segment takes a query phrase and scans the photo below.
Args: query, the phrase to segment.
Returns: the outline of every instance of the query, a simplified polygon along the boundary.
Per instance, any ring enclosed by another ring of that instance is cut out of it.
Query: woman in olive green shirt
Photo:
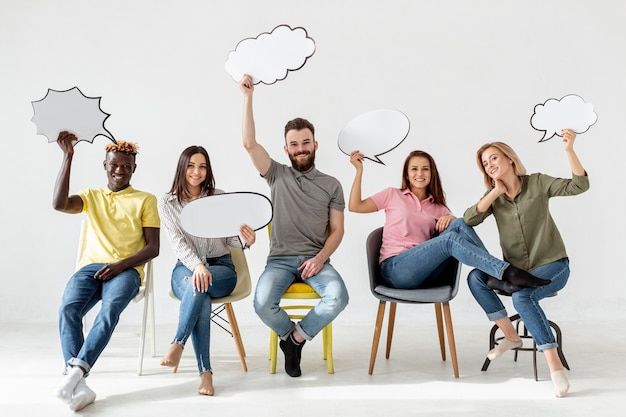
[[[556,178],[542,174],[526,175],[525,168],[512,148],[501,142],[484,144],[477,152],[477,162],[482,173],[488,191],[478,203],[465,211],[464,220],[469,226],[476,226],[492,213],[496,219],[504,259],[517,267],[528,271],[534,275],[552,281],[547,285],[536,288],[516,288],[512,295],[513,305],[536,341],[538,350],[543,351],[550,369],[556,397],[564,396],[569,390],[569,380],[557,352],[557,344],[544,312],[539,305],[540,300],[555,293],[564,287],[569,275],[569,263],[563,242],[549,211],[548,199],[555,196],[569,196],[582,193],[589,188],[588,177],[573,148],[576,135],[571,129],[564,129],[562,134],[565,151],[573,174],[571,179]],[[468,284],[473,295],[486,313],[488,318],[496,323],[506,337],[486,355],[492,360],[503,354],[507,350],[522,347],[522,342],[508,317],[507,312],[493,289],[494,280],[476,268],[468,275]]]

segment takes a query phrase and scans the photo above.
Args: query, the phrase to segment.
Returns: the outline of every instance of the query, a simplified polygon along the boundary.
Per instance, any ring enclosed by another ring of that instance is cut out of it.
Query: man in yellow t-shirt
[[[65,289],[60,310],[59,326],[62,349],[68,371],[57,393],[58,397],[68,403],[72,410],[77,411],[94,401],[96,394],[85,384],[85,378],[109,341],[121,313],[138,292],[143,276],[143,265],[159,254],[159,230],[160,224],[155,196],[149,193],[136,190],[130,186],[130,180],[136,168],[135,157],[137,152],[135,144],[122,141],[107,145],[104,166],[108,179],[107,189],[86,189],[77,195],[69,195],[69,180],[76,136],[67,132],[60,132],[57,142],[64,154],[62,165],[56,181],[52,205],[56,210],[67,213],[85,213],[87,217],[78,269],[70,279]],[[101,299],[102,306],[87,337],[83,339],[82,318]]]

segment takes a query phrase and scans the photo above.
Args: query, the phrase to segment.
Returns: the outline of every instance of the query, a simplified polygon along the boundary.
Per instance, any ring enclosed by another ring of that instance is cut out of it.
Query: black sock
[[[281,340],[279,344],[281,349],[285,356],[285,369],[286,373],[292,377],[297,377],[301,376],[300,362],[301,360],[301,351],[305,341],[299,343],[295,341],[291,333],[286,340]]]
[[[502,277],[502,281],[506,281],[518,287],[538,287],[546,285],[550,283],[551,281],[539,278],[535,276],[524,270],[515,267],[510,264],[505,270]]]
[[[489,288],[496,289],[505,293],[511,294],[522,289],[522,288],[514,285],[509,282],[491,277],[489,277],[487,281],[487,285]]]

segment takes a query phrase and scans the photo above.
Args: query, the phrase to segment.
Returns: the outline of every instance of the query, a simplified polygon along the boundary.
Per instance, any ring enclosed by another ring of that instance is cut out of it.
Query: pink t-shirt
[[[402,190],[395,188],[388,188],[370,197],[374,202],[379,210],[385,209],[386,220],[383,231],[383,239],[379,261],[381,262],[389,257],[394,256],[427,240],[435,233],[436,220],[440,217],[451,214],[450,210],[445,206],[433,203],[432,195],[420,202],[418,198],[408,189]]]

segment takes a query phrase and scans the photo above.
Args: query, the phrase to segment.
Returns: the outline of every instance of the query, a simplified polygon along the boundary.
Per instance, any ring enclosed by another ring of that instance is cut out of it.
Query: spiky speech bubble
[[[263,83],[269,85],[286,78],[289,72],[298,70],[304,66],[306,62],[315,52],[315,41],[309,37],[307,31],[301,27],[292,28],[287,25],[279,25],[270,32],[263,33],[254,38],[246,38],[239,42],[233,51],[229,53],[225,66],[226,70],[237,83],[246,73],[251,76],[254,84]]]
[[[544,132],[544,136],[538,142],[543,142],[548,140],[556,135],[562,137],[561,130],[569,128],[578,134],[586,132],[598,120],[592,103],[586,103],[582,97],[574,94],[570,94],[559,99],[551,98],[547,100],[542,104],[537,104],[534,108],[534,112],[530,120],[531,126],[536,130]]]
[[[101,97],[89,97],[84,95],[77,86],[67,90],[59,90],[49,89],[43,98],[32,102],[34,114],[31,120],[37,127],[37,133],[45,136],[49,143],[56,141],[60,132],[65,131],[71,132],[81,141],[86,141],[92,143],[96,136],[105,136],[115,143],[114,137],[104,126],[104,122],[110,115],[100,108]]]

